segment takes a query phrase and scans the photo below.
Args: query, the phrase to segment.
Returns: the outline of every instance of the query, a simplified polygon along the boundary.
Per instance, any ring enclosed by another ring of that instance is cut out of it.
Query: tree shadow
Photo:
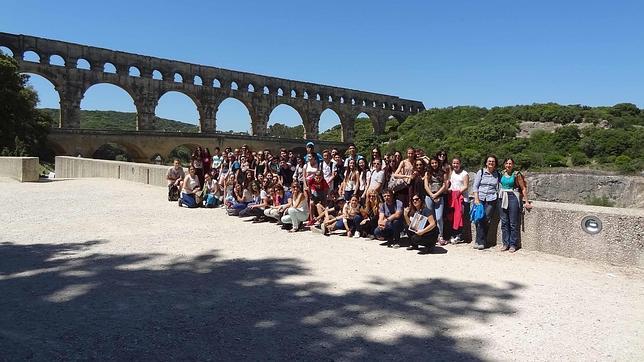
[[[453,335],[459,332],[460,318],[473,319],[482,323],[495,316],[515,313],[511,303],[522,286],[510,283],[501,288],[486,284],[437,279],[391,281],[373,278],[366,288],[337,293],[329,283],[309,282],[311,273],[298,259],[223,260],[216,250],[193,258],[179,258],[161,263],[155,261],[160,255],[111,255],[90,253],[94,244],[109,241],[95,240],[79,244],[47,245],[0,244],[0,349],[7,360],[67,360],[71,359],[132,360],[274,360],[278,359],[317,360],[409,360],[482,360],[479,350],[485,342],[481,339]]]

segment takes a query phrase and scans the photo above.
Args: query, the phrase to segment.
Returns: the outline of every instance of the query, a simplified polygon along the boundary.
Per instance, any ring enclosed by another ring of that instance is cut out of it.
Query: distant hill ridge
[[[81,110],[81,128],[88,129],[103,129],[126,130],[136,130],[136,113],[130,112],[107,111],[89,110]],[[155,130],[171,132],[198,132],[199,126],[187,123],[158,117],[156,117]],[[59,109],[43,108],[42,110],[51,115],[54,120],[59,118]]]

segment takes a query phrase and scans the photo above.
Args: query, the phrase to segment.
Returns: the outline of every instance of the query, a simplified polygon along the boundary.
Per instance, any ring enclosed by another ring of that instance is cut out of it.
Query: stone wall
[[[575,173],[547,174],[543,173],[528,173],[529,193],[531,198],[535,200],[571,203],[585,204],[592,198],[598,198],[605,197],[614,202],[616,207],[625,207],[644,208],[644,177],[638,176],[619,176]]]
[[[9,177],[17,180],[21,182],[34,182],[39,180],[39,157],[0,157],[0,176]]]
[[[156,165],[126,162],[90,159],[84,158],[61,156],[57,156],[55,160],[55,170],[56,178],[90,178],[95,177],[119,179],[158,186],[166,186],[165,176],[169,166]]]

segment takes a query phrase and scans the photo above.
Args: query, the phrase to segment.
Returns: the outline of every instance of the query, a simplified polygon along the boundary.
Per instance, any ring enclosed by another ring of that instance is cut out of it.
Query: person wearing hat
[[[309,161],[308,160],[309,154],[313,153],[317,156],[318,162],[319,165],[322,161],[323,160],[322,155],[314,151],[315,145],[313,142],[310,141],[306,143],[306,153],[304,159],[305,163]]]

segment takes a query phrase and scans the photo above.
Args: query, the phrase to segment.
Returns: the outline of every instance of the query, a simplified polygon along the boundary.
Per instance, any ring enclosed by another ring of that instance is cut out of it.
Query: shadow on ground
[[[450,337],[459,328],[455,319],[464,316],[484,323],[493,316],[514,313],[511,303],[521,285],[509,284],[503,288],[477,283],[466,283],[440,279],[403,281],[395,283],[373,279],[371,287],[342,294],[328,292],[330,287],[322,283],[298,284],[285,279],[309,274],[308,270],[297,259],[222,260],[216,251],[187,260],[177,260],[161,268],[141,267],[159,255],[108,255],[90,253],[94,244],[108,242],[102,239],[79,244],[49,245],[30,245],[0,244],[0,352],[10,360],[106,359],[117,360],[273,360],[277,359],[318,360],[354,359],[359,360],[482,360],[478,352],[485,342],[479,339]],[[403,323],[401,328],[390,328],[392,323]]]

